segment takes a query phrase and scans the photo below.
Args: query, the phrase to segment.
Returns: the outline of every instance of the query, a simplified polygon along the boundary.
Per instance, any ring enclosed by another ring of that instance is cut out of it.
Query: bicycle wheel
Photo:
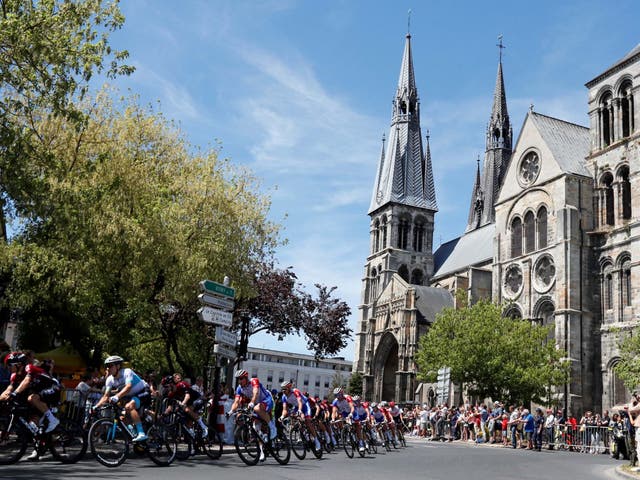
[[[89,443],[93,456],[104,466],[112,468],[120,465],[126,460],[129,450],[129,436],[123,430],[121,425],[108,418],[104,418],[97,421],[92,425],[89,431]]]
[[[342,433],[342,441],[343,447],[348,458],[353,458],[355,454],[356,444],[351,442],[351,433],[349,429],[345,428]]]
[[[318,440],[320,444],[318,449],[317,447],[316,449],[316,444],[314,440],[310,439],[308,444],[312,452],[317,459],[321,459],[323,455],[323,449],[322,444],[318,438]]]
[[[182,461],[187,460],[190,456],[194,449],[193,442],[188,432],[185,431],[185,427],[182,423],[178,422],[170,425],[172,431],[172,435],[176,441],[176,459]]]
[[[10,417],[2,417],[0,420],[0,465],[6,465],[16,463],[23,455],[26,451],[29,439],[27,434],[14,423],[9,430],[10,422]],[[17,421],[17,417],[14,421]]]
[[[63,421],[60,426],[51,435],[50,446],[50,450],[54,458],[59,461],[66,464],[74,463],[81,459],[87,451],[88,441],[87,435],[80,424],[72,422],[67,422]]]
[[[223,442],[218,432],[216,431],[211,431],[207,437],[203,439],[203,445],[205,454],[210,458],[215,460],[220,458],[222,454],[223,448]]]
[[[398,442],[400,446],[405,447],[406,447],[406,442],[404,438],[404,434],[400,428],[398,428],[397,432]]]
[[[306,449],[300,425],[294,425],[290,430],[289,435],[290,447],[293,451],[294,455],[300,460],[303,460],[306,456]]]
[[[243,425],[238,427],[237,426],[234,436],[234,443],[236,451],[243,462],[248,465],[255,465],[258,463],[260,456],[260,443],[254,431],[247,425]]]
[[[269,444],[269,449],[271,454],[276,461],[281,465],[285,465],[289,462],[291,455],[291,447],[288,439],[284,433],[284,432],[277,434],[276,438],[272,439]]]
[[[372,434],[371,431],[367,431],[367,442],[369,449],[370,453],[377,454],[377,441]]]
[[[148,429],[147,434],[148,438],[146,442],[147,450],[147,454],[152,461],[157,465],[162,466],[167,466],[171,464],[176,457],[177,447],[177,440],[174,434],[175,430],[163,425],[155,424]]]

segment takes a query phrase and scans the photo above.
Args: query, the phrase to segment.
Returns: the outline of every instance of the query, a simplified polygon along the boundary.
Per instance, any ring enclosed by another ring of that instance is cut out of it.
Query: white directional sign
[[[235,350],[221,344],[215,344],[214,347],[214,353],[220,355],[230,358],[235,358],[236,354]]]
[[[233,319],[233,313],[225,311],[216,309],[208,306],[205,306],[200,308],[197,312],[202,322],[209,323],[224,326],[231,326]]]
[[[232,332],[222,327],[216,327],[215,334],[215,340],[220,343],[234,347],[237,342],[237,336],[235,332]]]
[[[199,299],[201,303],[214,307],[221,308],[227,310],[233,310],[235,303],[233,299],[211,295],[211,294],[204,293],[198,295],[198,299]]]

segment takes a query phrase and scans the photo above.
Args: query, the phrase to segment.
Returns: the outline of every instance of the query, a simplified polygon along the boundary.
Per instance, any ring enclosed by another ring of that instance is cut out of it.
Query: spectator
[[[554,450],[555,437],[554,432],[555,420],[556,420],[552,410],[548,408],[546,414],[547,414],[544,425],[547,443],[548,443],[548,450]]]
[[[202,395],[204,395],[205,391],[204,392],[203,377],[201,376],[197,376],[196,379],[195,384],[191,386],[193,389]]]

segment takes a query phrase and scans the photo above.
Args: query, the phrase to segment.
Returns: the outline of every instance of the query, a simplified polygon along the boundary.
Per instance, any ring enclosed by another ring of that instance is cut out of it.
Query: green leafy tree
[[[353,372],[349,380],[348,390],[351,395],[362,395],[363,380],[361,372]]]
[[[625,335],[620,342],[619,346],[620,350],[620,361],[615,365],[614,370],[616,374],[623,382],[626,387],[630,390],[635,390],[640,384],[640,338],[636,335]]]
[[[133,360],[138,368],[157,367],[160,361],[164,367],[192,376],[210,359],[211,341],[208,328],[197,319],[197,281],[204,278],[220,278],[230,273],[239,292],[251,291],[253,272],[278,244],[278,227],[267,220],[270,199],[258,193],[259,187],[252,174],[219,157],[216,150],[201,152],[189,145],[180,131],[160,114],[138,105],[135,97],[115,105],[105,93],[86,105],[86,121],[80,129],[63,117],[42,117],[39,149],[46,152],[61,167],[41,179],[46,185],[40,193],[49,205],[46,215],[25,223],[10,245],[12,282],[8,294],[13,307],[20,309],[26,325],[44,325],[52,340],[68,342],[96,364],[107,353],[119,353]],[[32,336],[24,330],[25,346]]]
[[[564,359],[565,353],[557,349],[553,341],[549,341],[550,327],[544,327],[525,320],[503,318],[501,307],[488,301],[481,301],[472,306],[456,309],[450,308],[444,309],[426,334],[420,338],[416,361],[419,371],[419,378],[424,381],[434,381],[438,368],[450,367],[452,382],[463,384],[471,395],[518,402],[551,402],[554,389],[567,382],[568,362]]]

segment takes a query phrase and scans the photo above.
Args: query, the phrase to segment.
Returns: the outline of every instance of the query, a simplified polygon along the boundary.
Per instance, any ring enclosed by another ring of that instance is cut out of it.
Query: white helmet
[[[116,364],[120,364],[124,363],[124,359],[122,357],[115,355],[107,357],[107,358],[104,362],[104,366],[108,366]]]

